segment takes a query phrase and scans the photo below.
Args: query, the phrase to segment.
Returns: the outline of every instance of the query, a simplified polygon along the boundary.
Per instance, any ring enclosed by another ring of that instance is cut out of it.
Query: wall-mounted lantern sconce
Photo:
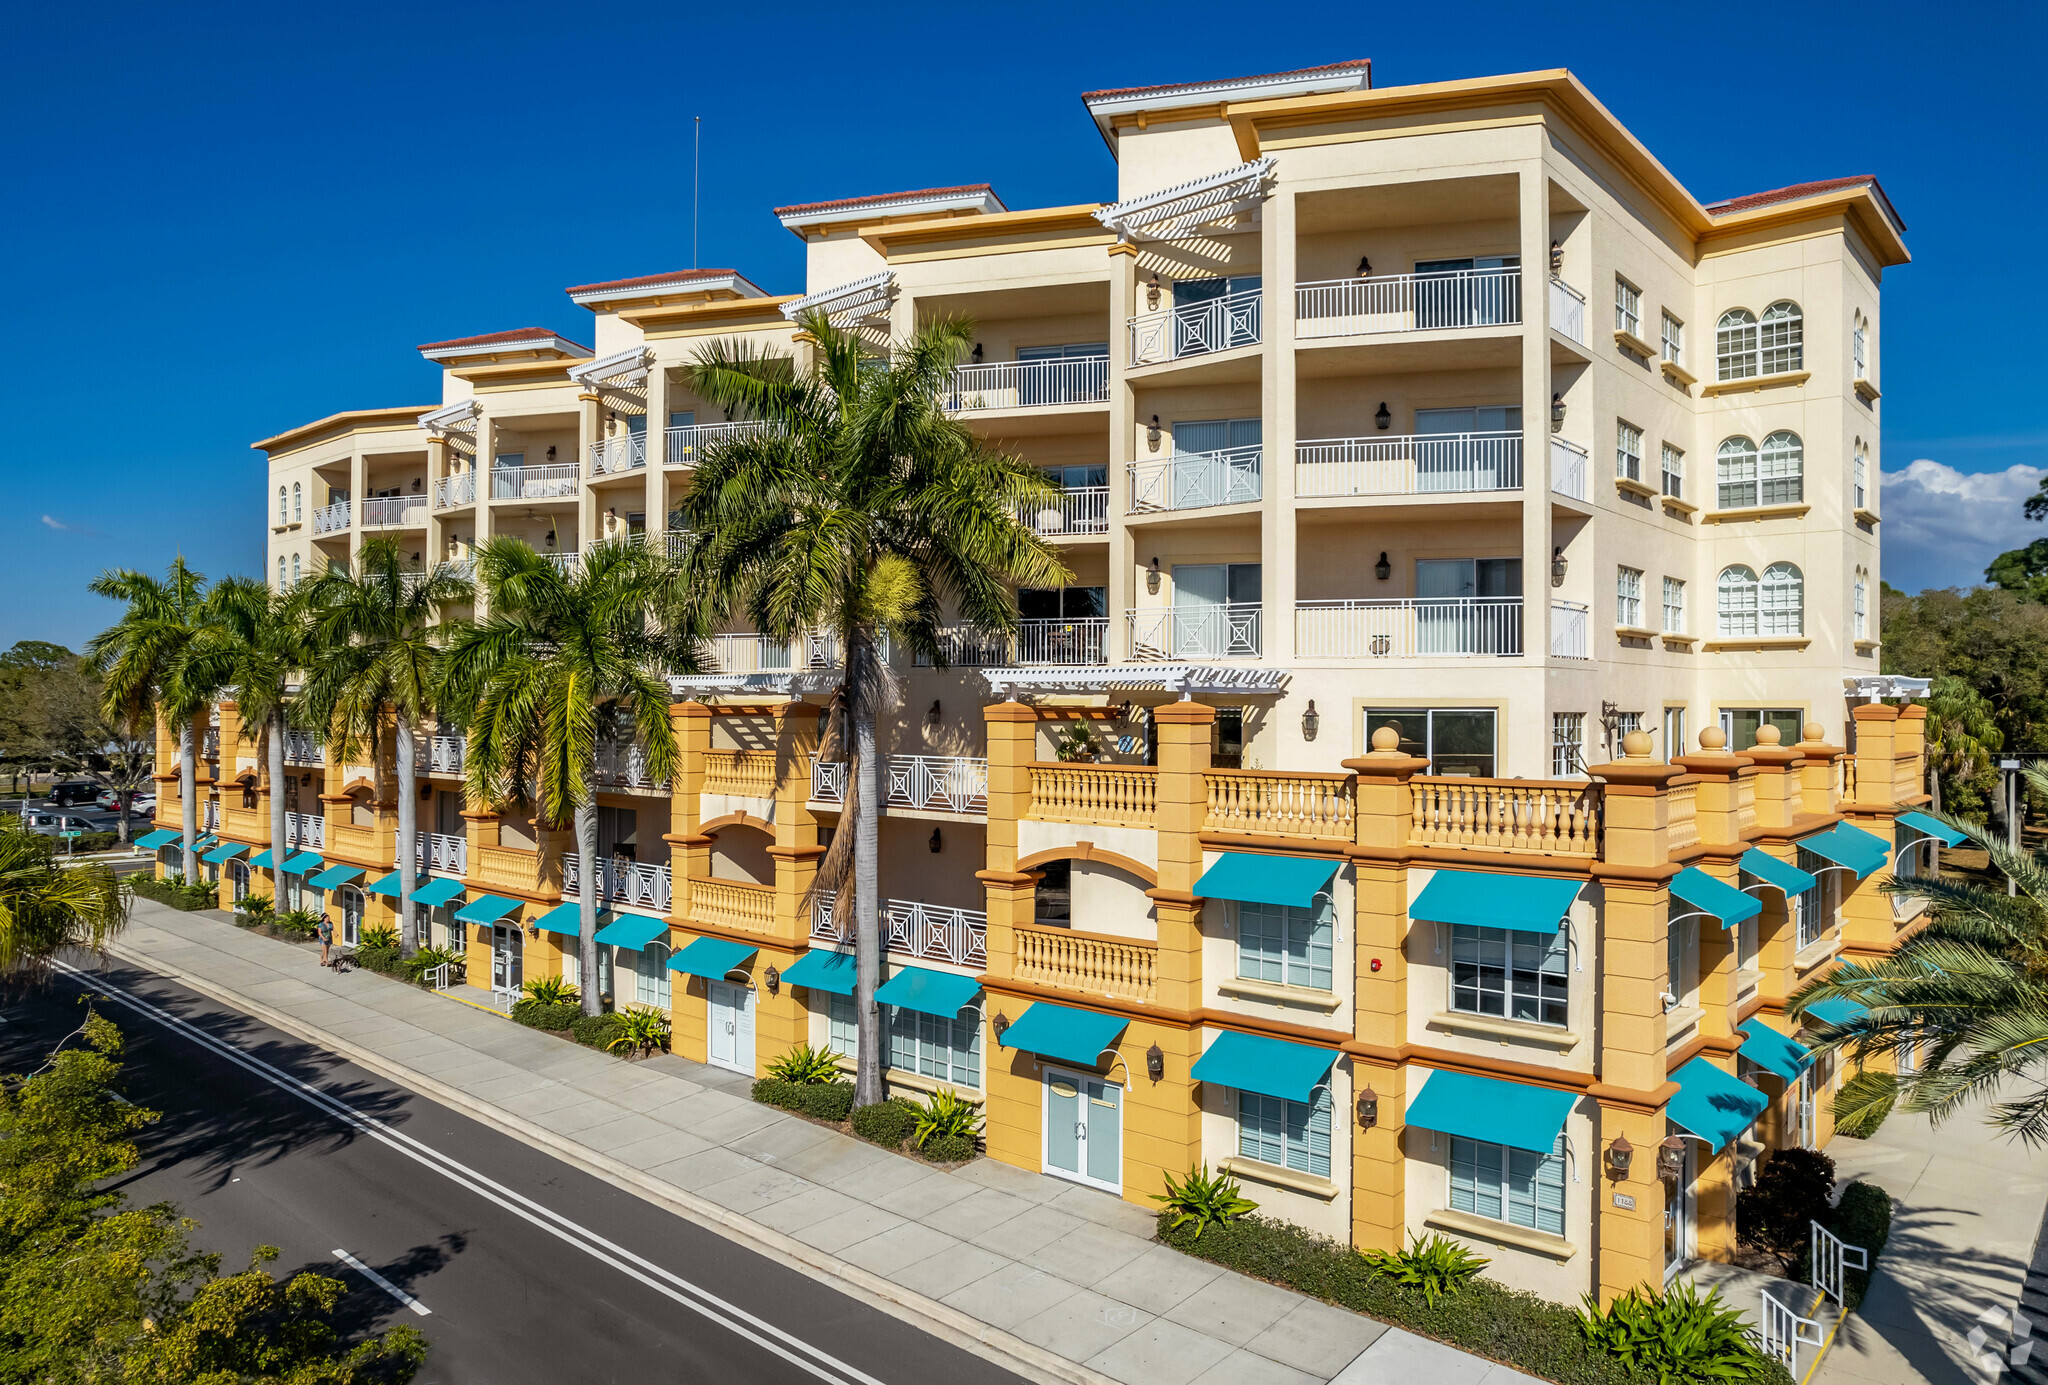
[[[1609,1176],[1617,1180],[1625,1179],[1629,1171],[1633,1154],[1633,1148],[1624,1134],[1618,1134],[1605,1151],[1605,1163]]]
[[[434,789],[431,782],[422,782],[419,786],[419,796],[423,801],[432,799]]]
[[[1382,632],[1374,635],[1371,640],[1370,645],[1371,653],[1377,657],[1385,657],[1391,650],[1391,636]]]
[[[549,462],[555,461],[557,454],[557,449],[555,445],[550,445],[547,450],[546,456]]]
[[[778,993],[782,973],[771,963],[763,972],[763,981],[769,993],[773,995]]]
[[[1676,1182],[1682,1178],[1684,1163],[1684,1142],[1682,1137],[1672,1134],[1658,1145],[1657,1173],[1660,1180]]]
[[[1550,568],[1552,587],[1561,587],[1565,580],[1568,568],[1568,561],[1564,556],[1560,547],[1554,547]]]
[[[1360,1127],[1370,1129],[1377,1125],[1379,1096],[1369,1084],[1359,1095],[1357,1101],[1357,1117]]]
[[[1564,422],[1566,414],[1566,405],[1562,398],[1561,393],[1553,393],[1550,410],[1551,426],[1554,433],[1560,431]]]
[[[1550,247],[1550,269],[1553,274],[1561,273],[1563,254],[1561,242],[1553,240]]]
[[[1391,414],[1387,405],[1383,400],[1374,416],[1374,421],[1378,430],[1385,431],[1389,428],[1391,421]]]
[[[1146,589],[1148,594],[1156,595],[1160,589],[1161,581],[1161,571],[1158,559],[1155,555],[1151,560],[1145,576]]]
[[[1378,580],[1383,581],[1389,580],[1391,575],[1391,566],[1388,554],[1383,550],[1374,566],[1374,571]]]
[[[1159,415],[1153,414],[1147,429],[1147,437],[1148,445],[1155,451],[1160,444],[1162,439],[1162,429]]]
[[[1372,273],[1369,257],[1362,256],[1356,271],[1356,276],[1362,278],[1370,277]]]
[[[1011,1022],[1003,1011],[998,1011],[991,1023],[994,1033],[1000,1038],[1010,1026]]]
[[[935,826],[928,841],[929,850],[934,854],[940,853],[942,849],[942,834],[940,828]]]
[[[984,351],[983,344],[977,340],[970,354],[971,363],[980,364],[984,359]]]
[[[1148,1075],[1153,1082],[1164,1080],[1165,1056],[1155,1041],[1148,1049],[1145,1055]]]
[[[937,725],[941,720],[941,701],[935,698],[927,713],[927,722],[932,725]]]
[[[537,939],[540,929],[537,921],[528,925],[527,932],[530,937]]]
[[[1162,290],[1161,282],[1156,271],[1151,276],[1146,287],[1147,306],[1151,309],[1158,309]]]
[[[1301,722],[1304,739],[1313,742],[1318,734],[1320,718],[1315,705],[1314,699],[1310,699],[1302,715]]]

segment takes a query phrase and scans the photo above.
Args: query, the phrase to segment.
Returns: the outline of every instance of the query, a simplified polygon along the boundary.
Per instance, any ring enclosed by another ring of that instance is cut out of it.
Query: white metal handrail
[[[655,908],[665,912],[670,908],[672,888],[671,866],[666,863],[645,863],[615,856],[598,862],[597,898],[602,902]],[[562,895],[566,898],[582,898],[583,876],[580,853],[565,853],[561,856],[563,875]]]
[[[1177,453],[1161,460],[1126,464],[1130,484],[1129,513],[1141,513],[1165,510],[1185,510],[1259,501],[1262,494],[1262,447],[1258,444],[1209,452]]]
[[[1522,320],[1520,297],[1521,272],[1519,266],[1497,266],[1464,270],[1432,271],[1302,283],[1296,286],[1297,337],[1309,338],[1516,324]]]
[[[220,824],[220,804],[218,799],[207,799],[204,803],[201,826],[205,832],[218,832]]]
[[[726,439],[763,431],[768,427],[765,422],[756,419],[722,423],[669,427],[665,432],[664,464],[671,466],[695,465],[704,447]]]
[[[624,435],[593,441],[589,447],[589,459],[590,473],[593,477],[644,468],[647,462],[645,433],[629,433]]]
[[[1308,498],[1429,493],[1463,493],[1519,490],[1522,485],[1522,436],[1519,432],[1491,431],[1466,433],[1297,441],[1295,479],[1296,496]]]
[[[593,776],[599,786],[666,791],[669,781],[655,778],[647,766],[645,748],[636,743],[617,741],[604,741],[597,745]]]
[[[539,555],[565,576],[571,576],[578,572],[581,566],[581,555],[575,552],[547,551]]]
[[[1296,606],[1296,653],[1303,657],[1371,659],[1390,657],[1464,657],[1513,656],[1523,653],[1522,628],[1523,602],[1519,597],[1500,598],[1382,599],[1299,602]]]
[[[1262,606],[1257,603],[1223,604],[1135,608],[1126,610],[1127,648],[1135,661],[1230,657],[1258,657],[1262,642]]]
[[[835,667],[839,661],[836,640],[829,632],[812,632],[795,638],[783,638],[753,633],[718,634],[711,637],[713,656],[719,671],[726,674],[746,674],[762,672],[778,672]]]
[[[424,494],[387,497],[370,497],[362,502],[361,524],[366,528],[415,527],[426,523],[427,499]]]
[[[284,746],[284,758],[287,763],[318,766],[324,764],[324,743],[321,737],[310,732],[291,730],[285,733]]]
[[[1590,611],[1586,604],[1554,600],[1551,604],[1551,655],[1557,658],[1590,659]]]
[[[1818,1291],[1834,1298],[1837,1304],[1847,1307],[1844,1291],[1844,1272],[1846,1268],[1869,1270],[1868,1248],[1848,1244],[1816,1220],[1810,1220],[1812,1283]]]
[[[437,573],[443,571],[467,581],[475,580],[475,560],[471,558],[446,560],[436,563],[434,569]]]
[[[350,522],[350,502],[345,500],[314,509],[312,516],[312,527],[315,534],[337,532],[348,529]]]
[[[686,556],[693,536],[690,531],[673,530],[651,535],[650,538],[659,542],[667,557],[671,559],[679,559]]]
[[[1583,294],[1554,276],[1550,281],[1551,328],[1581,345],[1586,345],[1586,300]]]
[[[1172,308],[1131,317],[1128,322],[1133,367],[1260,343],[1262,339],[1262,289],[1248,289],[1227,296],[1178,305]]]
[[[578,468],[571,463],[512,467],[493,467],[490,494],[492,499],[547,499],[576,495],[580,479]]]
[[[287,845],[324,849],[324,815],[286,811],[286,827]]]
[[[1551,473],[1551,489],[1553,493],[1580,500],[1588,500],[1588,455],[1585,449],[1564,439],[1553,436],[1550,441]]]
[[[451,984],[451,970],[454,964],[449,962],[444,962],[427,969],[421,977],[429,988],[436,991],[448,989]]]
[[[1078,534],[1100,534],[1108,532],[1108,486],[1065,488],[1057,496],[1022,503],[1019,508],[1019,522],[1041,535]]]
[[[220,735],[218,727],[210,727],[204,732],[198,757],[209,760],[217,760],[219,756]]]
[[[466,750],[466,736],[434,735],[428,739],[428,768],[430,773],[459,774],[463,772]]]
[[[436,481],[434,487],[434,503],[437,508],[447,508],[472,504],[475,498],[475,471],[466,471],[462,473],[441,478]]]
[[[1100,403],[1109,399],[1108,357],[1101,356],[963,365],[955,368],[944,402],[950,412]]]
[[[893,754],[886,757],[882,767],[884,804],[892,807],[956,812],[966,814],[987,812],[988,760],[984,757],[949,757]],[[846,765],[812,758],[812,801],[824,803],[844,803]]]
[[[1106,663],[1107,617],[1078,617],[1074,618],[1033,618],[1019,621],[1013,658],[1018,665],[1096,665]]]
[[[467,874],[467,835],[431,832],[422,832],[415,835],[415,850],[416,868],[423,872],[459,875]]]
[[[1817,1320],[1800,1316],[1774,1294],[1770,1288],[1761,1289],[1761,1321],[1757,1339],[1762,1352],[1785,1365],[1794,1380],[1800,1380],[1799,1359],[1802,1347],[1820,1347],[1825,1341],[1821,1323]]]
[[[887,951],[919,959],[965,965],[986,965],[986,911],[933,905],[918,901],[886,899],[880,901],[883,947]],[[836,891],[820,891],[814,900],[810,937],[813,941],[837,943],[852,942],[851,929],[841,932],[835,920]]]

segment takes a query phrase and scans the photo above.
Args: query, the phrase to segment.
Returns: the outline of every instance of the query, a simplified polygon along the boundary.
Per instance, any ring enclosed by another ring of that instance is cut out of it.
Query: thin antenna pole
[[[692,218],[692,269],[700,267],[698,242],[699,196],[701,173],[701,129],[702,115],[694,117]]]

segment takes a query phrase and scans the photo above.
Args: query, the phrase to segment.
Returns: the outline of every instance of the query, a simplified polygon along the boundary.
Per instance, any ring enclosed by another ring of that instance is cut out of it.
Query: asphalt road
[[[124,1095],[164,1115],[143,1137],[144,1161],[121,1185],[137,1204],[168,1200],[202,1224],[196,1239],[237,1271],[257,1243],[279,1246],[278,1272],[307,1268],[344,1279],[346,1327],[413,1323],[434,1345],[419,1382],[572,1385],[588,1382],[827,1382],[867,1385],[940,1379],[951,1385],[1014,1385],[1020,1378],[427,1099],[146,972],[116,964],[91,976],[60,976],[45,991],[0,997],[0,1072],[31,1070],[81,1020],[86,989],[129,1037]]]

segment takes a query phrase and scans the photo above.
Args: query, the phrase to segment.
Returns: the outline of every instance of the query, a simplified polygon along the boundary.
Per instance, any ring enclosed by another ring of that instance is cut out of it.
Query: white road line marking
[[[385,1277],[345,1250],[336,1248],[332,1254],[360,1273],[418,1315],[428,1316],[432,1311],[414,1297],[406,1293]]]
[[[784,1359],[808,1373],[834,1384],[885,1385],[882,1381],[509,1188],[375,1118],[364,1115],[320,1089],[244,1052],[238,1047],[100,978],[59,960],[54,966],[92,989],[186,1037],[429,1168],[475,1194],[524,1219],[696,1313]]]

